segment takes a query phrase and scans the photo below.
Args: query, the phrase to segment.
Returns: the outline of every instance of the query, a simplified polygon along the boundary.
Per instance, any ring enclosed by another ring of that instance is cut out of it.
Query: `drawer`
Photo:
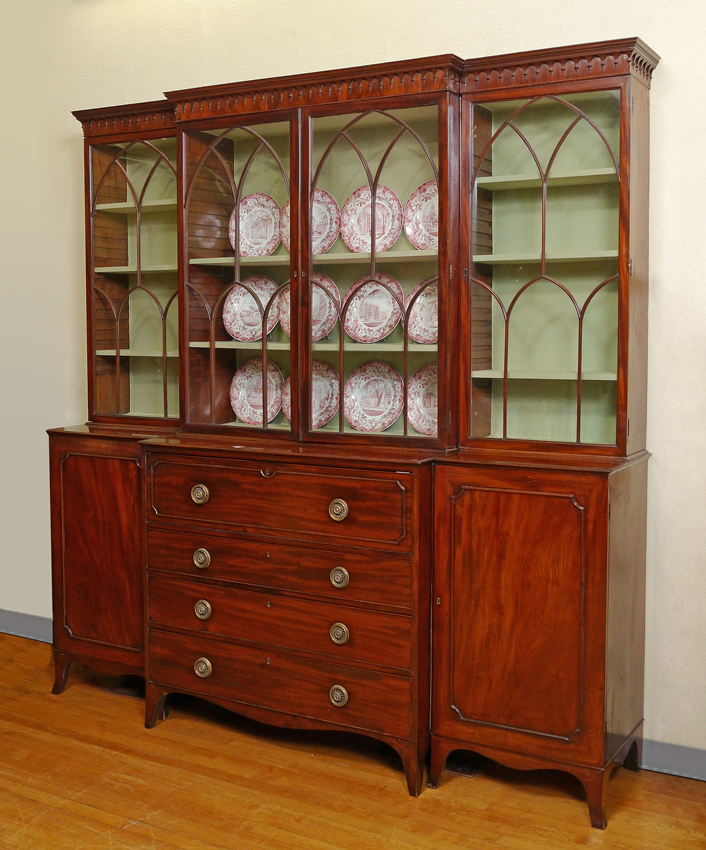
[[[231,700],[248,705],[259,706],[289,714],[404,738],[411,735],[411,680],[407,677],[305,659],[283,653],[229,644],[217,640],[168,633],[153,629],[149,632],[149,678],[152,683],[209,697]],[[207,658],[213,670],[206,679],[195,674],[194,664],[200,658]],[[345,705],[334,705],[330,698],[331,689],[337,686],[346,690],[348,699]]]
[[[250,585],[326,596],[341,602],[357,601],[412,608],[412,561],[357,553],[345,553],[240,539],[227,538],[201,533],[181,533],[150,527],[147,536],[148,567],[152,569],[192,576],[205,577]]]
[[[328,540],[375,548],[410,551],[413,502],[413,475],[409,473],[346,470],[289,464],[271,464],[246,461],[223,461],[214,459],[210,464],[195,458],[152,456],[148,469],[148,518],[205,526],[232,528],[252,534],[285,536],[291,538]],[[332,519],[333,505],[345,502],[347,514],[343,519]],[[197,505],[192,496],[193,487],[206,488],[200,493],[208,492],[207,500]]]
[[[185,629],[257,643],[329,655],[340,661],[356,660],[409,670],[411,662],[411,617],[282,596],[150,575],[148,587],[149,618],[151,623]],[[198,611],[208,619],[200,619],[195,610],[197,602],[203,602]],[[336,643],[332,637],[332,628],[335,637],[346,642]]]

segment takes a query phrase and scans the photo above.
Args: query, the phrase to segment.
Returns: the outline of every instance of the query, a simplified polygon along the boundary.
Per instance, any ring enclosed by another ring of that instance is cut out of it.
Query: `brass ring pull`
[[[206,678],[211,675],[213,668],[211,663],[206,657],[200,657],[194,664],[194,673],[201,678]]]
[[[212,614],[212,605],[206,600],[202,599],[195,602],[194,610],[197,617],[201,620],[206,620],[210,618]]]
[[[205,569],[211,564],[211,554],[204,548],[199,548],[193,552],[193,564],[199,569]]]
[[[205,504],[210,499],[210,494],[207,486],[202,484],[197,484],[191,488],[191,497],[194,503],[199,504]]]
[[[329,634],[332,641],[338,645],[344,645],[350,640],[350,632],[348,628],[345,624],[336,621],[330,628]]]
[[[347,504],[343,499],[337,498],[330,503],[328,511],[331,518],[335,521],[339,522],[345,520],[349,513],[349,509]]]
[[[342,708],[347,704],[349,697],[346,688],[341,685],[333,685],[329,692],[329,697],[331,702],[335,707]]]
[[[339,589],[345,588],[349,583],[350,577],[348,571],[342,567],[336,567],[331,570],[329,578],[330,578],[330,583],[335,587]]]

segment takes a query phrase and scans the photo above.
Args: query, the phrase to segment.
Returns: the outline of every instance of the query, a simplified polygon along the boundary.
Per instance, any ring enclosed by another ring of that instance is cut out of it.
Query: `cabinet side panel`
[[[612,475],[609,483],[610,513],[608,577],[606,667],[606,726],[605,754],[607,762],[642,720],[644,684],[646,516],[647,460]]]
[[[55,617],[60,616],[64,634],[72,639],[139,650],[143,642],[142,568],[141,557],[140,467],[134,458],[109,457],[65,452],[60,458],[63,610],[55,612]]]
[[[582,727],[583,636],[584,624],[584,512],[571,495],[463,487],[455,495],[452,520],[455,548],[452,558],[452,587],[453,653],[452,696],[454,709],[461,719],[570,740]]]
[[[627,455],[643,450],[646,444],[647,351],[648,311],[648,282],[649,198],[649,89],[633,79],[630,90],[632,109],[630,145],[630,204],[629,255],[632,265],[632,272],[629,279],[629,309],[628,372],[629,376],[627,414],[629,424],[627,438]]]

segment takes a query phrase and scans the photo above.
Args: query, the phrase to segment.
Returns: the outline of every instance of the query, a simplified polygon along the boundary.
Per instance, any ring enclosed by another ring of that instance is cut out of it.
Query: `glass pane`
[[[305,229],[312,253],[308,296],[311,304],[310,332],[313,365],[311,411],[311,429],[347,433],[437,437],[438,433],[438,313],[439,291],[438,262],[438,106],[321,117],[314,120],[312,146],[311,225]]]
[[[178,340],[176,294],[177,290],[176,141],[171,138],[92,147],[92,200],[93,268],[94,410],[99,415],[128,415],[154,417],[178,417]]]
[[[289,380],[290,372],[290,261],[289,256],[290,132],[289,121],[191,133],[187,135],[186,189],[188,264],[186,279],[188,354],[188,422],[260,428],[290,430]]]
[[[473,213],[471,412],[469,426],[470,436],[614,444],[616,436],[616,384],[617,376],[619,191],[617,161],[619,153],[619,91],[609,91],[478,105],[474,106],[472,207]]]

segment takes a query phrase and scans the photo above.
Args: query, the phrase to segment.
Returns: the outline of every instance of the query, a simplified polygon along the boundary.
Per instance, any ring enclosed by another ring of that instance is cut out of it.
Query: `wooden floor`
[[[103,678],[81,667],[73,668],[65,694],[52,697],[53,670],[49,645],[0,634],[0,850],[197,850],[250,848],[324,850],[362,850],[480,848],[574,848],[578,846],[648,850],[704,850],[706,846],[706,783],[646,771],[636,774],[618,768],[608,786],[608,827],[605,832],[591,829],[581,786],[570,777],[554,772],[514,772],[481,760],[473,777],[446,773],[438,790],[426,790],[417,800],[408,797],[399,759],[389,748],[360,737],[280,730],[250,722],[201,701],[173,698],[171,717],[149,732],[143,725],[143,703],[136,695],[141,680]]]

